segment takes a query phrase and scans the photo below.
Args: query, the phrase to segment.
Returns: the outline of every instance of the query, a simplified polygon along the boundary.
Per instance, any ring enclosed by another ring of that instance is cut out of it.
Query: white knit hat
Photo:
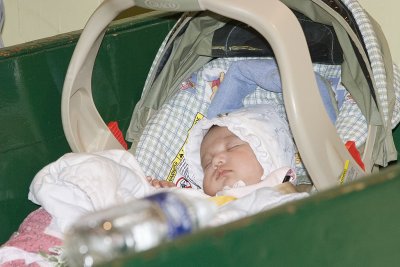
[[[204,118],[200,121],[191,129],[185,149],[185,158],[187,162],[190,176],[193,181],[202,188],[204,174],[201,166],[200,151],[200,146],[205,135],[213,125],[224,126],[241,139],[249,143],[262,167],[264,171],[261,181],[273,171],[282,167],[288,167],[295,170],[295,148],[292,136],[286,119],[277,113],[278,107],[270,104],[260,104],[243,108],[239,110],[210,119]]]

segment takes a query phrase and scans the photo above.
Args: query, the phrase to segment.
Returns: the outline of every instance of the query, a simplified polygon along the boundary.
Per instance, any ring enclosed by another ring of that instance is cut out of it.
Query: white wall
[[[400,64],[400,32],[399,28],[400,22],[400,1],[396,0],[358,0],[359,2],[364,8],[381,26],[388,42],[391,50],[393,60],[396,64]]]
[[[5,46],[9,46],[63,33],[79,29],[83,27],[90,15],[103,0],[3,0],[5,8],[5,22],[2,34]]]
[[[81,29],[90,15],[103,0],[4,0],[6,15],[6,19],[3,31],[3,39],[6,46],[12,45],[75,30]],[[364,7],[378,22],[381,26],[388,40],[394,61],[400,65],[400,34],[397,28],[400,23],[400,1],[396,0],[358,0]]]

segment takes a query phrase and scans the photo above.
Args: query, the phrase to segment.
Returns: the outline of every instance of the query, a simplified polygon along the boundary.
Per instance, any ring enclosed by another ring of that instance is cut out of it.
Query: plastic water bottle
[[[142,199],[134,200],[128,203],[85,215],[75,224],[71,228],[65,236],[64,245],[66,259],[70,266],[83,266],[88,267],[96,264],[105,263],[124,255],[149,249],[161,243],[192,232],[204,226],[214,216],[216,209],[215,204],[207,199],[192,197],[177,191],[166,191],[151,195]]]

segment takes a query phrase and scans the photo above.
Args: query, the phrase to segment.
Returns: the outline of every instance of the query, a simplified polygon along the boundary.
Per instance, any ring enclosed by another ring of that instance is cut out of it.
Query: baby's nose
[[[226,163],[226,155],[224,153],[220,153],[216,155],[215,155],[213,159],[213,167],[216,169],[220,167]]]

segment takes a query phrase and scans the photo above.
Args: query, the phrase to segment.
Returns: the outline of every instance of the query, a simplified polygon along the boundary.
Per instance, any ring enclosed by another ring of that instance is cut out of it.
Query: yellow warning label
[[[176,176],[177,172],[177,168],[182,160],[184,156],[184,147],[187,142],[187,141],[190,131],[197,122],[204,118],[204,115],[200,113],[197,113],[191,126],[189,130],[185,141],[183,145],[172,162],[172,165],[169,173],[166,179],[168,181],[173,182],[173,181]]]
[[[346,159],[343,171],[340,177],[340,185],[342,185],[343,184],[346,177],[347,171],[348,173],[349,163],[351,161],[347,160]]]

